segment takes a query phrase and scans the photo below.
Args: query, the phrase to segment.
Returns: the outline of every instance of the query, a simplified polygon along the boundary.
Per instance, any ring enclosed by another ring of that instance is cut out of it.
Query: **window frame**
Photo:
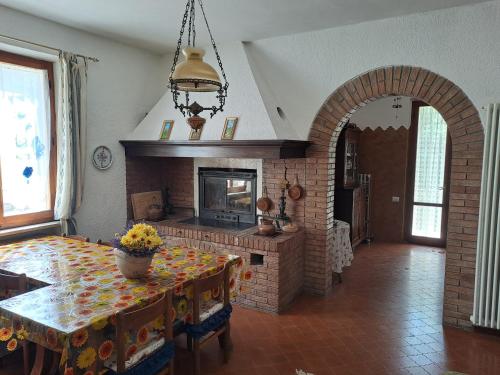
[[[406,186],[405,219],[404,232],[405,230],[405,238],[408,242],[427,246],[446,247],[450,186],[451,160],[451,138],[448,126],[447,134],[444,176],[443,189],[444,187],[442,204],[427,204],[414,202],[415,174],[416,164],[418,134],[419,122],[419,108],[429,106],[435,108],[431,105],[419,100],[412,101],[411,120],[408,141],[407,167]],[[441,233],[440,238],[434,238],[417,236],[412,234],[413,214],[413,209],[414,205],[440,206],[442,208]]]
[[[50,195],[50,210],[4,217],[1,171],[0,172],[0,229],[4,229],[42,223],[54,220],[54,209],[56,190],[57,164],[56,118],[54,83],[54,66],[53,62],[20,55],[0,50],[0,62],[42,70],[46,70],[48,79],[50,107],[50,140],[49,173]]]

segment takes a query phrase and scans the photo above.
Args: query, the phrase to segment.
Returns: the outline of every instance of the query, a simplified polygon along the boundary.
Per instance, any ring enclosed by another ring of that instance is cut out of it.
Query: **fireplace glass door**
[[[256,194],[256,173],[249,170],[233,170],[200,168],[199,174],[200,198],[200,217],[211,218],[211,219],[255,223],[256,206],[255,198]]]

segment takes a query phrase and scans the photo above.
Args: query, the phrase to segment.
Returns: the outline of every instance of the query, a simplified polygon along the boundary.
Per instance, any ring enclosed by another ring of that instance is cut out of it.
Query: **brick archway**
[[[305,270],[305,289],[312,293],[326,294],[331,288],[331,262],[329,249],[332,244],[332,234],[334,195],[335,151],[338,135],[349,118],[357,109],[376,99],[391,95],[409,96],[426,102],[440,112],[448,125],[452,141],[452,152],[449,211],[444,304],[444,323],[465,327],[471,326],[469,319],[472,312],[479,200],[484,133],[478,111],[462,90],[446,78],[422,68],[407,66],[391,66],[372,70],[350,80],[337,89],[323,104],[314,120],[309,136],[311,143],[306,160],[306,187],[308,194],[305,204],[305,224],[308,242]]]

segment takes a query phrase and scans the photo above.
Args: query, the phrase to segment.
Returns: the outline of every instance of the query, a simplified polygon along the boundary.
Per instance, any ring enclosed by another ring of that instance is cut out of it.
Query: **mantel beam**
[[[311,144],[307,141],[287,140],[247,140],[225,141],[149,141],[123,140],[119,142],[125,147],[126,156],[170,157],[196,157],[239,158],[276,159],[299,158],[304,158],[306,155],[306,148]]]

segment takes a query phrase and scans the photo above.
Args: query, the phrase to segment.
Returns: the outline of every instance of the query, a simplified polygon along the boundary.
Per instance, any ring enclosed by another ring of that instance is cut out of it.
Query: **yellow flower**
[[[159,316],[158,318],[153,321],[152,325],[153,329],[158,330],[162,330],[163,328],[164,322],[164,318],[163,316]]]
[[[205,292],[202,295],[203,300],[206,302],[210,301],[211,299],[211,292],[210,290]]]
[[[17,346],[17,340],[13,338],[13,339],[10,340],[7,345],[7,349],[8,351],[12,351],[16,350]]]
[[[67,348],[64,348],[61,354],[60,363],[66,363],[68,358],[68,352]]]
[[[90,366],[95,362],[96,356],[96,352],[94,348],[90,347],[87,348],[81,352],[77,359],[77,365],[80,369],[84,369],[89,367]]]
[[[166,270],[162,270],[158,272],[159,276],[163,278],[168,278],[172,276],[174,274],[171,272]]]
[[[179,316],[183,316],[187,313],[188,309],[188,303],[186,299],[181,299],[178,303],[176,309],[178,317]]]
[[[24,340],[28,338],[29,334],[27,330],[23,328],[20,328],[16,333],[18,339],[20,340]]]
[[[5,341],[9,340],[12,336],[13,332],[11,328],[1,328],[0,331],[0,341]]]
[[[104,328],[107,324],[108,323],[107,318],[93,318],[91,321],[92,326],[94,330],[100,330]]]
[[[193,300],[194,292],[193,288],[194,287],[190,286],[184,289],[184,293],[187,299],[191,300],[192,298]]]
[[[98,299],[101,301],[107,301],[112,300],[115,296],[114,294],[110,293],[104,293],[100,295],[99,295]]]
[[[141,294],[147,291],[147,288],[143,286],[139,286],[139,287],[132,288],[132,292],[135,294]]]

